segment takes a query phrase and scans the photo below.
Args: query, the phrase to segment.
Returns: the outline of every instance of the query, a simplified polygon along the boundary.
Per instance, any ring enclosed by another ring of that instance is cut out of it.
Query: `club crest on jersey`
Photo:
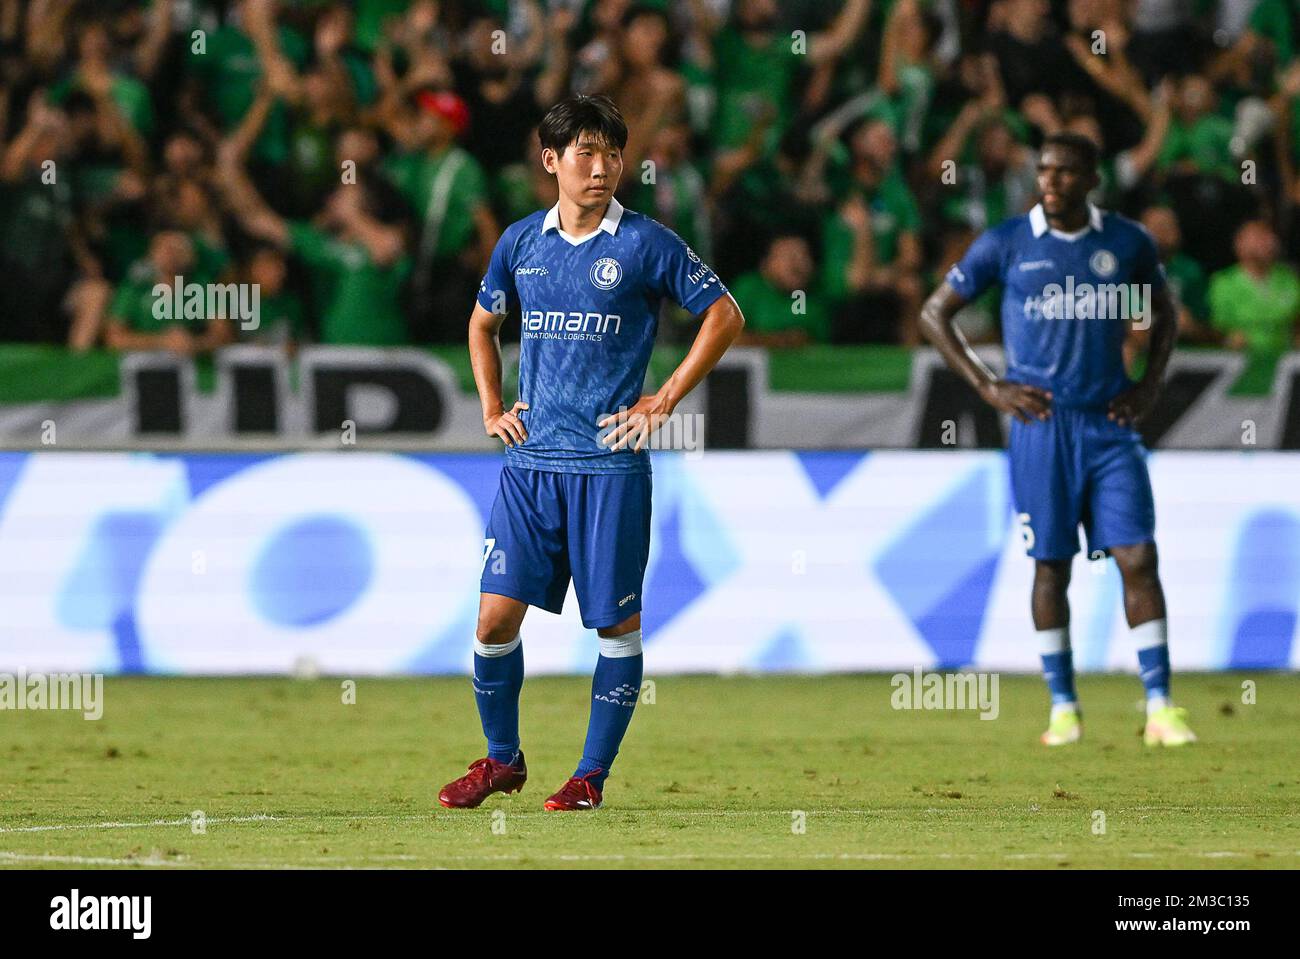
[[[1116,272],[1118,264],[1116,256],[1108,250],[1100,249],[1093,253],[1089,261],[1090,267],[1095,274],[1103,278],[1110,277]]]
[[[617,286],[622,277],[623,271],[621,266],[616,259],[609,257],[603,257],[592,265],[589,276],[593,285],[602,290],[609,290]]]

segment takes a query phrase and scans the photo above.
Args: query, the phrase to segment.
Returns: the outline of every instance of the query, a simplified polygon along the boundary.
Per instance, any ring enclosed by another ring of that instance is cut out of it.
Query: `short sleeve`
[[[656,224],[658,235],[652,247],[648,280],[654,290],[670,298],[694,316],[702,314],[717,300],[728,291],[714,271],[672,230]]]
[[[477,295],[478,304],[490,312],[502,314],[518,308],[518,297],[510,261],[516,235],[515,231],[507,230],[500,237],[490,258],[488,269],[481,282]]]
[[[1157,248],[1151,235],[1143,228],[1139,228],[1137,245],[1135,250],[1133,279],[1136,283],[1149,285],[1153,291],[1159,291],[1167,287],[1167,277],[1165,269],[1160,260]]]
[[[952,289],[967,302],[974,300],[993,285],[1001,281],[1003,254],[1003,245],[1001,237],[997,231],[991,230],[983,233],[975,240],[960,261],[948,271],[944,279]]]

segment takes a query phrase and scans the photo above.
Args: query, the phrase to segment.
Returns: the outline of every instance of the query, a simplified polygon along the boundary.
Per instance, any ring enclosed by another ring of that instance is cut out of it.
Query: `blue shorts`
[[[1009,452],[1012,495],[1029,556],[1042,560],[1069,559],[1079,550],[1078,527],[1083,524],[1090,553],[1154,541],[1154,502],[1141,439],[1137,431],[1109,420],[1105,411],[1053,407],[1050,419],[1026,424],[1012,419]]]
[[[584,626],[597,629],[617,625],[641,610],[643,582],[649,555],[651,507],[651,475],[647,473],[623,474],[561,473],[505,466],[502,470],[500,485],[486,531],[481,591],[508,596],[554,613],[560,613],[572,577]]]

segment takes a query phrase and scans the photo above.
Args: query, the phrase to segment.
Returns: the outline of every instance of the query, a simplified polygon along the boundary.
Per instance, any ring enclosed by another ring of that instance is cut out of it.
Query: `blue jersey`
[[[1089,225],[1079,233],[1067,235],[1051,229],[1040,204],[1026,215],[1013,218],[982,234],[946,276],[947,283],[968,302],[999,282],[1003,287],[1001,315],[1008,379],[1052,391],[1054,405],[1099,409],[1130,386],[1121,351],[1128,327],[1151,315],[1151,296],[1167,282],[1153,240],[1142,226],[1120,215],[1089,206]]]
[[[639,401],[656,333],[660,307],[665,296],[698,316],[727,291],[715,273],[672,231],[649,217],[625,209],[613,198],[598,230],[576,240],[559,229],[558,207],[538,212],[509,226],[498,241],[478,294],[479,305],[492,312],[518,311],[521,324],[519,399],[530,407],[520,415],[529,435],[525,443],[506,449],[507,464],[519,468],[578,473],[649,473],[649,456],[626,449],[614,453],[600,444],[599,419]]]

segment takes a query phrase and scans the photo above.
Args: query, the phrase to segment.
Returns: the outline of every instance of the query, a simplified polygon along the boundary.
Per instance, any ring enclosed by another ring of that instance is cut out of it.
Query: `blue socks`
[[[1130,632],[1137,654],[1141,679],[1146,692],[1148,713],[1168,705],[1171,672],[1167,641],[1167,620],[1162,618],[1131,627]],[[1044,674],[1050,693],[1053,708],[1078,708],[1068,627],[1037,631]]]
[[[1167,641],[1167,621],[1163,617],[1130,628],[1130,633],[1137,651],[1141,679],[1145,689],[1149,708],[1168,705],[1171,673]]]
[[[574,774],[577,778],[599,771],[588,780],[597,788],[602,789],[630,721],[641,690],[643,671],[642,638],[641,629],[616,637],[599,639],[601,651],[593,677],[591,710],[583,757]]]
[[[511,642],[501,645],[486,645],[474,640],[474,675],[472,683],[483,730],[488,742],[488,756],[497,761],[511,763],[519,752],[519,698],[523,683],[524,669],[521,637],[517,635]]]
[[[1044,677],[1047,683],[1053,707],[1077,707],[1074,673],[1068,626],[1037,631]]]
[[[591,709],[587,736],[582,759],[574,775],[580,777],[590,774],[592,784],[602,789],[627,729],[640,694],[643,671],[642,633],[638,630],[618,637],[599,639],[601,653],[593,676]],[[519,700],[524,674],[523,654],[520,636],[505,645],[485,645],[475,640],[473,687],[490,758],[507,763],[514,761],[519,751]]]

